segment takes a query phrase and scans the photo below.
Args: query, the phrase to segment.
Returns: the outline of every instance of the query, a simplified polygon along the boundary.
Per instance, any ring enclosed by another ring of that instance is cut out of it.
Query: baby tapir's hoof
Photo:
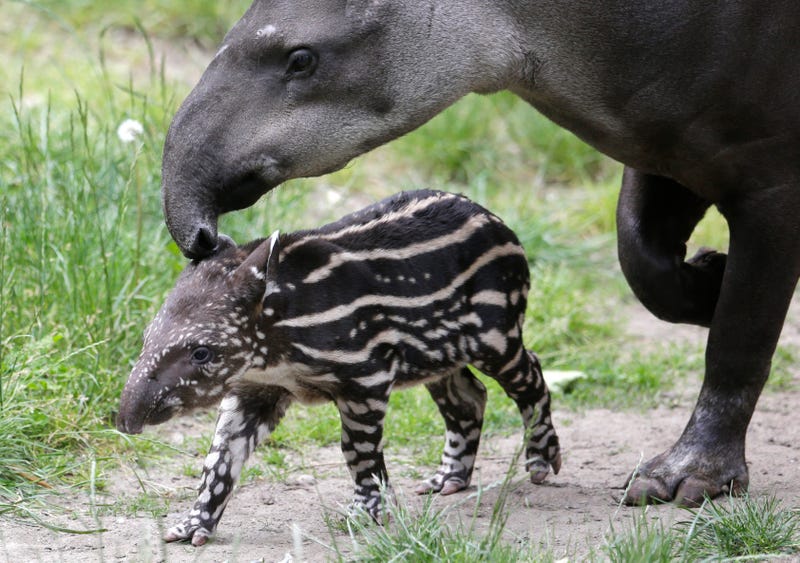
[[[542,484],[550,472],[551,467],[554,474],[558,474],[561,467],[561,455],[559,451],[555,456],[552,461],[549,462],[542,458],[526,461],[526,469],[530,475],[530,481],[535,484]]]
[[[416,494],[425,494],[438,493],[442,495],[449,495],[465,489],[469,486],[469,480],[457,474],[442,474],[437,471],[437,474],[421,483],[415,490]]]
[[[198,547],[204,545],[208,540],[212,533],[212,531],[202,525],[199,519],[187,517],[184,521],[170,528],[163,537],[164,542],[190,541],[193,546]]]
[[[384,509],[389,503],[393,503],[395,499],[391,485],[387,484],[367,491],[356,491],[355,497],[346,510],[351,517],[357,517],[365,514],[378,524],[383,526],[388,520],[389,512]]]

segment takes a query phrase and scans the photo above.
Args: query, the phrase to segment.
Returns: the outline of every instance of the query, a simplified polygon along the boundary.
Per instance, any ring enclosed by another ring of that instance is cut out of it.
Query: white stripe
[[[296,247],[311,241],[320,240],[335,240],[345,236],[379,227],[396,220],[410,215],[415,212],[423,210],[438,202],[458,197],[454,194],[434,194],[428,198],[411,201],[403,208],[387,214],[367,223],[353,225],[333,233],[321,233],[315,232],[308,238],[301,239],[286,247],[283,252],[288,252]]]
[[[458,230],[443,236],[413,244],[404,248],[381,248],[355,252],[342,252],[331,255],[328,263],[311,272],[302,282],[307,283],[314,283],[326,278],[331,274],[334,269],[348,262],[373,260],[378,259],[405,260],[424,254],[438,251],[450,245],[464,241],[490,221],[485,215],[477,215],[472,217]]]
[[[436,301],[448,298],[456,288],[462,285],[474,275],[477,271],[490,262],[503,257],[517,255],[524,258],[524,252],[521,247],[511,241],[501,246],[496,246],[479,257],[470,267],[454,278],[450,284],[440,290],[425,296],[404,297],[385,295],[367,295],[356,299],[348,304],[339,305],[328,310],[279,321],[273,326],[294,327],[306,327],[312,325],[325,323],[348,317],[361,307],[378,305],[384,307],[414,308],[426,306]]]
[[[475,304],[493,305],[503,307],[505,307],[507,303],[507,299],[504,293],[494,290],[483,290],[470,297],[470,303]]]
[[[360,350],[350,352],[339,350],[326,351],[314,349],[295,342],[290,344],[306,355],[318,360],[323,360],[347,364],[351,364],[364,362],[368,360],[375,346],[382,344],[387,344],[396,345],[402,342],[410,345],[419,350],[424,352],[428,349],[426,343],[408,334],[393,328],[382,331],[374,337]]]

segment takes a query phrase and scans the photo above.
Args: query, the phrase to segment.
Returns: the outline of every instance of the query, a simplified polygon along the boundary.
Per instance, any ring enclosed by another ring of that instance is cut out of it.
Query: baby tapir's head
[[[183,271],[162,307],[144,333],[143,348],[123,390],[117,424],[120,431],[132,434],[140,433],[144,424],[159,424],[184,411],[216,404],[225,390],[228,382],[253,366],[258,351],[262,359],[266,344],[264,334],[256,328],[265,296],[273,290],[278,258],[278,232],[268,239],[238,248],[230,239],[221,240],[217,253],[202,261],[193,261]]]

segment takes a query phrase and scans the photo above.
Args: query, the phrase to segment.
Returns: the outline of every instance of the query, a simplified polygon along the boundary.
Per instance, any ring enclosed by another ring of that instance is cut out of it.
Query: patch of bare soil
[[[187,463],[202,464],[202,452],[195,460],[179,459],[152,470],[146,477],[148,485],[167,492],[170,510],[165,518],[117,516],[104,516],[92,521],[90,496],[67,496],[71,517],[54,510],[48,522],[70,528],[106,528],[103,534],[81,535],[53,532],[31,522],[9,521],[0,523],[0,558],[9,561],[96,561],[107,560],[160,561],[282,561],[290,553],[294,560],[321,561],[333,556],[330,546],[334,540],[346,552],[352,545],[345,532],[335,531],[333,538],[323,516],[326,509],[344,507],[349,501],[352,484],[337,446],[306,451],[304,459],[291,460],[300,468],[278,482],[264,477],[240,488],[230,503],[214,539],[208,545],[198,549],[182,544],[162,544],[159,535],[191,505],[196,479],[184,476],[179,468]],[[629,472],[639,463],[667,447],[680,433],[690,413],[697,388],[681,393],[677,405],[664,406],[645,412],[615,412],[601,408],[578,413],[556,409],[554,417],[563,447],[563,468],[539,487],[523,481],[508,497],[507,541],[530,540],[555,551],[556,556],[578,560],[601,545],[612,526],[617,532],[626,530],[634,514],[642,509],[620,507],[615,499]],[[776,495],[787,506],[800,506],[800,493],[795,485],[799,474],[800,428],[794,416],[800,406],[800,391],[774,392],[765,392],[750,426],[748,445],[752,495]],[[451,517],[468,523],[475,509],[477,485],[485,488],[477,512],[477,529],[487,526],[500,483],[522,436],[487,438],[481,445],[473,486],[469,491],[435,499],[436,506],[454,506]],[[674,327],[651,319],[639,309],[631,311],[631,340],[645,347],[650,341],[704,341],[704,330]],[[390,449],[386,457],[393,483],[407,504],[421,506],[421,499],[412,494],[416,481],[408,476],[415,460]],[[122,468],[113,478],[110,493],[97,499],[97,503],[128,502],[142,490],[132,468]],[[159,437],[167,440],[176,433],[198,433],[197,423],[184,418],[154,430]],[[649,516],[666,523],[689,517],[687,512],[669,505],[649,508]],[[785,337],[794,342],[797,335],[796,322],[791,322]]]

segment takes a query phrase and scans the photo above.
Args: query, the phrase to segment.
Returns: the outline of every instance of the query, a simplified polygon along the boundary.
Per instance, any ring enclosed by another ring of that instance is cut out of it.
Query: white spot
[[[350,466],[351,473],[357,474],[361,473],[367,469],[372,467],[375,465],[375,461],[370,458],[361,461],[358,463]]]
[[[183,404],[182,400],[178,397],[170,397],[164,401],[164,405],[170,407],[179,407],[183,405]]]
[[[227,396],[221,401],[220,406],[220,411],[231,411],[235,410],[239,408],[239,401],[237,397],[233,396]]]
[[[501,355],[505,354],[508,342],[502,333],[501,333],[496,329],[492,329],[489,331],[480,335],[479,336],[481,342],[494,349]]]
[[[374,451],[374,446],[372,442],[357,442],[352,444],[356,451],[364,453],[368,453]]]
[[[205,461],[205,467],[212,470],[217,463],[219,459],[219,451],[214,451],[209,453]]]
[[[264,27],[256,31],[256,36],[260,38],[263,37],[268,37],[274,34],[277,30],[275,26],[271,24],[269,24]]]

